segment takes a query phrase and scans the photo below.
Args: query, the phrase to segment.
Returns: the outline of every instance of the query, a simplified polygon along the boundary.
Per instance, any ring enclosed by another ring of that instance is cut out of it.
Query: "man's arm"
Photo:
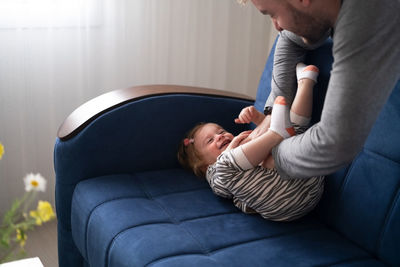
[[[296,94],[297,83],[296,72],[296,64],[303,61],[307,51],[315,49],[323,44],[325,40],[329,37],[330,31],[326,33],[318,43],[311,45],[305,44],[299,36],[287,31],[281,31],[277,42],[275,50],[270,94],[265,104],[265,107],[272,107],[275,99],[278,96],[284,96],[290,107]],[[267,116],[261,124],[257,125],[257,127],[250,136],[252,139],[263,134],[268,130],[270,118]]]
[[[295,97],[297,85],[296,68],[297,63],[304,61],[307,50],[313,50],[321,46],[330,35],[330,30],[317,43],[310,45],[303,42],[302,38],[288,31],[282,31],[276,45],[274,56],[274,60],[271,84],[271,92],[264,106],[269,107],[273,106],[274,101],[277,96],[284,96],[290,107]]]
[[[347,164],[357,155],[365,141],[381,109],[385,103],[399,77],[400,71],[400,33],[397,28],[400,23],[400,18],[397,13],[400,7],[398,1],[371,1],[367,3],[361,0],[344,1],[335,29],[333,53],[334,63],[321,117],[321,121],[312,127],[302,135],[296,136],[285,140],[273,150],[275,165],[282,177],[293,177],[302,178],[329,174]]]

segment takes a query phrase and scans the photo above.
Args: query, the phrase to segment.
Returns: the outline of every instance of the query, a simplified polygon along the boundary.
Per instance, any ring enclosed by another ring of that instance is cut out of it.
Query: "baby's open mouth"
[[[231,140],[227,140],[229,139],[225,140],[224,143],[223,141],[220,147],[220,149],[224,148],[225,146],[230,145],[228,144],[232,141]]]

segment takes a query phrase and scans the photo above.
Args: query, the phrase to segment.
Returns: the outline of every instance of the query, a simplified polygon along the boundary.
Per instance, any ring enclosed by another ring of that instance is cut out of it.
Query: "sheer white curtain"
[[[23,177],[27,172],[41,173],[48,181],[48,190],[39,197],[54,202],[54,192],[53,147],[58,127],[66,116],[81,104],[94,97],[111,90],[145,84],[175,84],[199,86],[239,92],[255,96],[257,84],[270,48],[276,35],[267,17],[263,16],[250,4],[243,7],[233,0],[23,0],[0,0],[0,141],[5,145],[5,154],[0,163],[0,214],[10,205],[12,199],[23,194]]]

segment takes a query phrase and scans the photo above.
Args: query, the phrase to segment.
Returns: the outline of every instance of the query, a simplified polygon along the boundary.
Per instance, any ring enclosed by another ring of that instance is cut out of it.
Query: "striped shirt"
[[[275,169],[267,169],[260,166],[251,166],[240,146],[236,148],[222,153],[214,164],[209,166],[206,174],[206,178],[212,189],[215,194],[225,198],[233,199],[234,205],[246,213],[256,212],[266,219],[276,221],[289,221],[297,219],[303,216],[312,210],[317,204],[322,196],[324,185],[324,177],[322,176],[305,179],[282,179],[279,174]]]

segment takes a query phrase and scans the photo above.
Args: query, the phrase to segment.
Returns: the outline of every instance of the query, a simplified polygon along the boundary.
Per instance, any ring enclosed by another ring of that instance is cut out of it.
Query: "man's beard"
[[[308,44],[314,44],[320,41],[324,37],[325,37],[327,32],[330,30],[331,26],[328,20],[313,17],[308,14],[299,11],[292,7],[289,7],[294,21],[295,28],[291,31],[300,36],[304,38],[302,39]]]

